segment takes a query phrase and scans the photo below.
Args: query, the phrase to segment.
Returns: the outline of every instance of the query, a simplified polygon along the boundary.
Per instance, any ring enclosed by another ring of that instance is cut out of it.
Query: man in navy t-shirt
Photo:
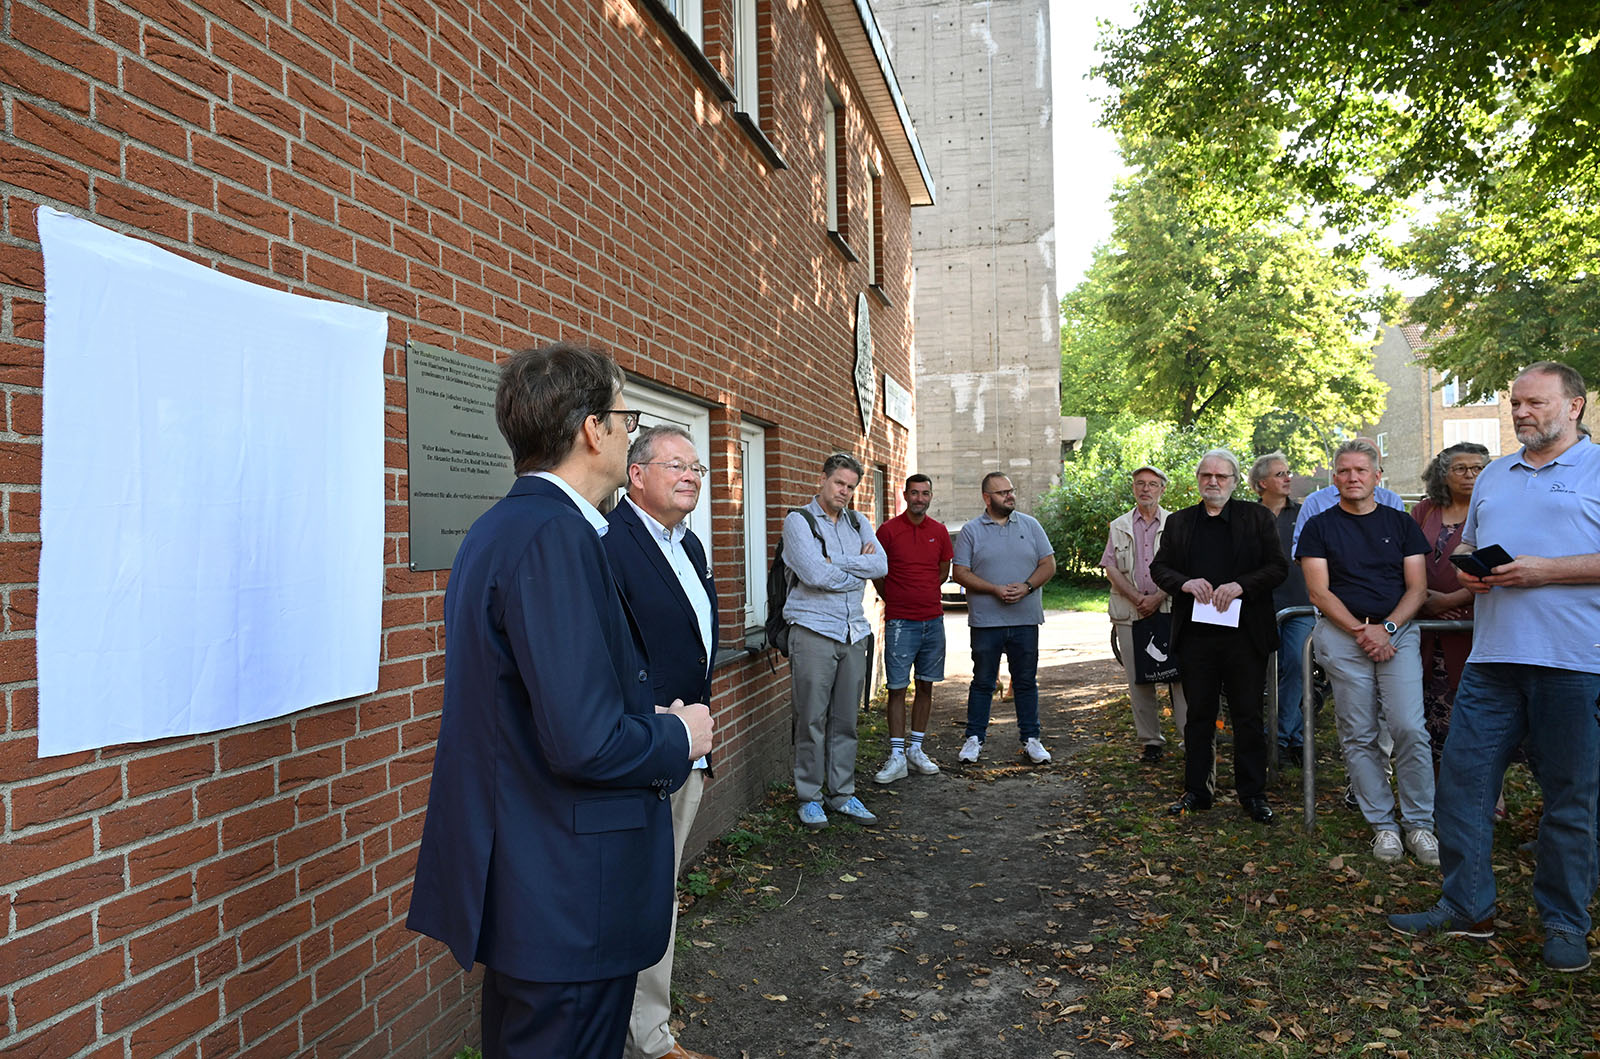
[[[1401,511],[1379,504],[1373,495],[1381,470],[1378,450],[1363,438],[1341,444],[1335,455],[1334,478],[1340,492],[1339,504],[1306,522],[1296,547],[1310,600],[1321,611],[1312,638],[1334,689],[1336,717],[1351,787],[1364,816],[1374,830],[1373,855],[1382,862],[1398,861],[1407,849],[1423,864],[1438,865],[1440,856],[1433,829],[1434,781],[1430,744],[1423,717],[1419,632],[1411,620],[1427,595],[1424,559],[1430,547],[1415,521]],[[1380,709],[1393,741],[1394,767],[1399,790],[1399,824],[1380,745]]]

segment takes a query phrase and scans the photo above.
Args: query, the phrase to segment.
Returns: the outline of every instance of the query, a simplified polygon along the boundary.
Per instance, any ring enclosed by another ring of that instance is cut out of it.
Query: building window
[[[872,472],[872,479],[874,494],[874,521],[876,526],[881,527],[889,517],[888,508],[887,469],[882,465],[874,465]]]
[[[1461,399],[1465,390],[1454,375],[1446,373],[1441,390],[1441,399],[1444,407],[1492,406],[1498,404],[1498,396],[1492,393],[1475,401],[1465,402]]]
[[[740,507],[745,555],[743,595],[743,619],[745,628],[758,628],[767,621],[765,591],[768,560],[766,488],[765,430],[758,425],[743,422],[740,427],[740,471],[738,480],[744,491]]]
[[[823,116],[824,150],[823,186],[825,190],[827,229],[848,239],[848,172],[847,155],[843,148],[846,142],[844,105],[832,83],[826,85],[826,105]]]
[[[704,38],[702,8],[702,0],[663,0],[663,2],[679,23],[700,48],[704,48]]]
[[[869,170],[869,179],[866,190],[865,217],[868,228],[865,243],[869,280],[870,284],[882,290],[883,284],[882,243],[883,237],[883,206],[881,197],[882,177],[876,165],[870,165]]]
[[[1375,439],[1380,456],[1388,457],[1388,434],[1384,432],[1377,434]]]
[[[710,417],[707,409],[666,392],[649,388],[631,380],[626,385],[626,402],[629,407],[643,411],[640,427],[667,425],[678,426],[688,432],[702,461],[710,465],[709,435]],[[688,528],[697,535],[709,551],[712,546],[710,508],[710,485],[715,477],[706,479],[696,507],[687,517]]]
[[[1443,424],[1443,442],[1446,447],[1462,442],[1472,442],[1486,446],[1491,456],[1501,456],[1500,436],[1500,424],[1497,418],[1476,418],[1472,419],[1446,419]]]
[[[736,95],[736,107],[752,124],[759,125],[761,119],[760,82],[760,53],[757,12],[757,0],[734,0],[733,36],[734,40],[734,87]]]

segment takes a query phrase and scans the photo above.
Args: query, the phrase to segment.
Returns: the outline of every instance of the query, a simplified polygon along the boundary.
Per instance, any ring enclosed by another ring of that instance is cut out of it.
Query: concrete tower
[[[990,470],[1007,473],[1017,488],[1018,508],[1031,511],[1035,498],[1060,480],[1061,450],[1059,319],[1055,268],[1051,90],[1048,0],[874,0],[873,5],[935,182],[937,204],[913,212],[917,469],[935,479],[934,517],[957,524],[977,513],[979,479]]]

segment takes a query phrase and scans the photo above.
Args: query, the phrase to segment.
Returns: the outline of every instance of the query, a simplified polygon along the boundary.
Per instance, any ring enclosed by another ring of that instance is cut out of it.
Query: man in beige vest
[[[1169,512],[1159,504],[1167,486],[1167,476],[1154,466],[1146,465],[1136,468],[1131,477],[1136,507],[1111,522],[1108,541],[1100,563],[1111,584],[1108,609],[1127,674],[1137,736],[1143,747],[1140,760],[1148,765],[1161,761],[1166,740],[1161,732],[1157,685],[1135,683],[1135,650],[1132,623],[1153,613],[1170,611],[1169,597],[1150,579],[1149,566],[1158,548]],[[1169,688],[1176,731],[1181,742],[1187,711],[1181,683],[1172,683]]]

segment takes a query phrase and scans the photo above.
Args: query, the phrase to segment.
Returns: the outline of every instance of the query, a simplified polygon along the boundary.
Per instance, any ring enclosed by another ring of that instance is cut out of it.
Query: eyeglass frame
[[[603,409],[590,414],[603,419],[612,414],[620,414],[624,416],[624,427],[625,433],[633,433],[638,427],[640,421],[645,412],[641,410],[623,409]]]
[[[703,481],[710,472],[710,467],[700,463],[686,464],[679,460],[669,461],[639,461],[633,465],[642,466],[662,466],[668,468],[670,472],[677,476],[681,477],[684,471],[691,470]]]

